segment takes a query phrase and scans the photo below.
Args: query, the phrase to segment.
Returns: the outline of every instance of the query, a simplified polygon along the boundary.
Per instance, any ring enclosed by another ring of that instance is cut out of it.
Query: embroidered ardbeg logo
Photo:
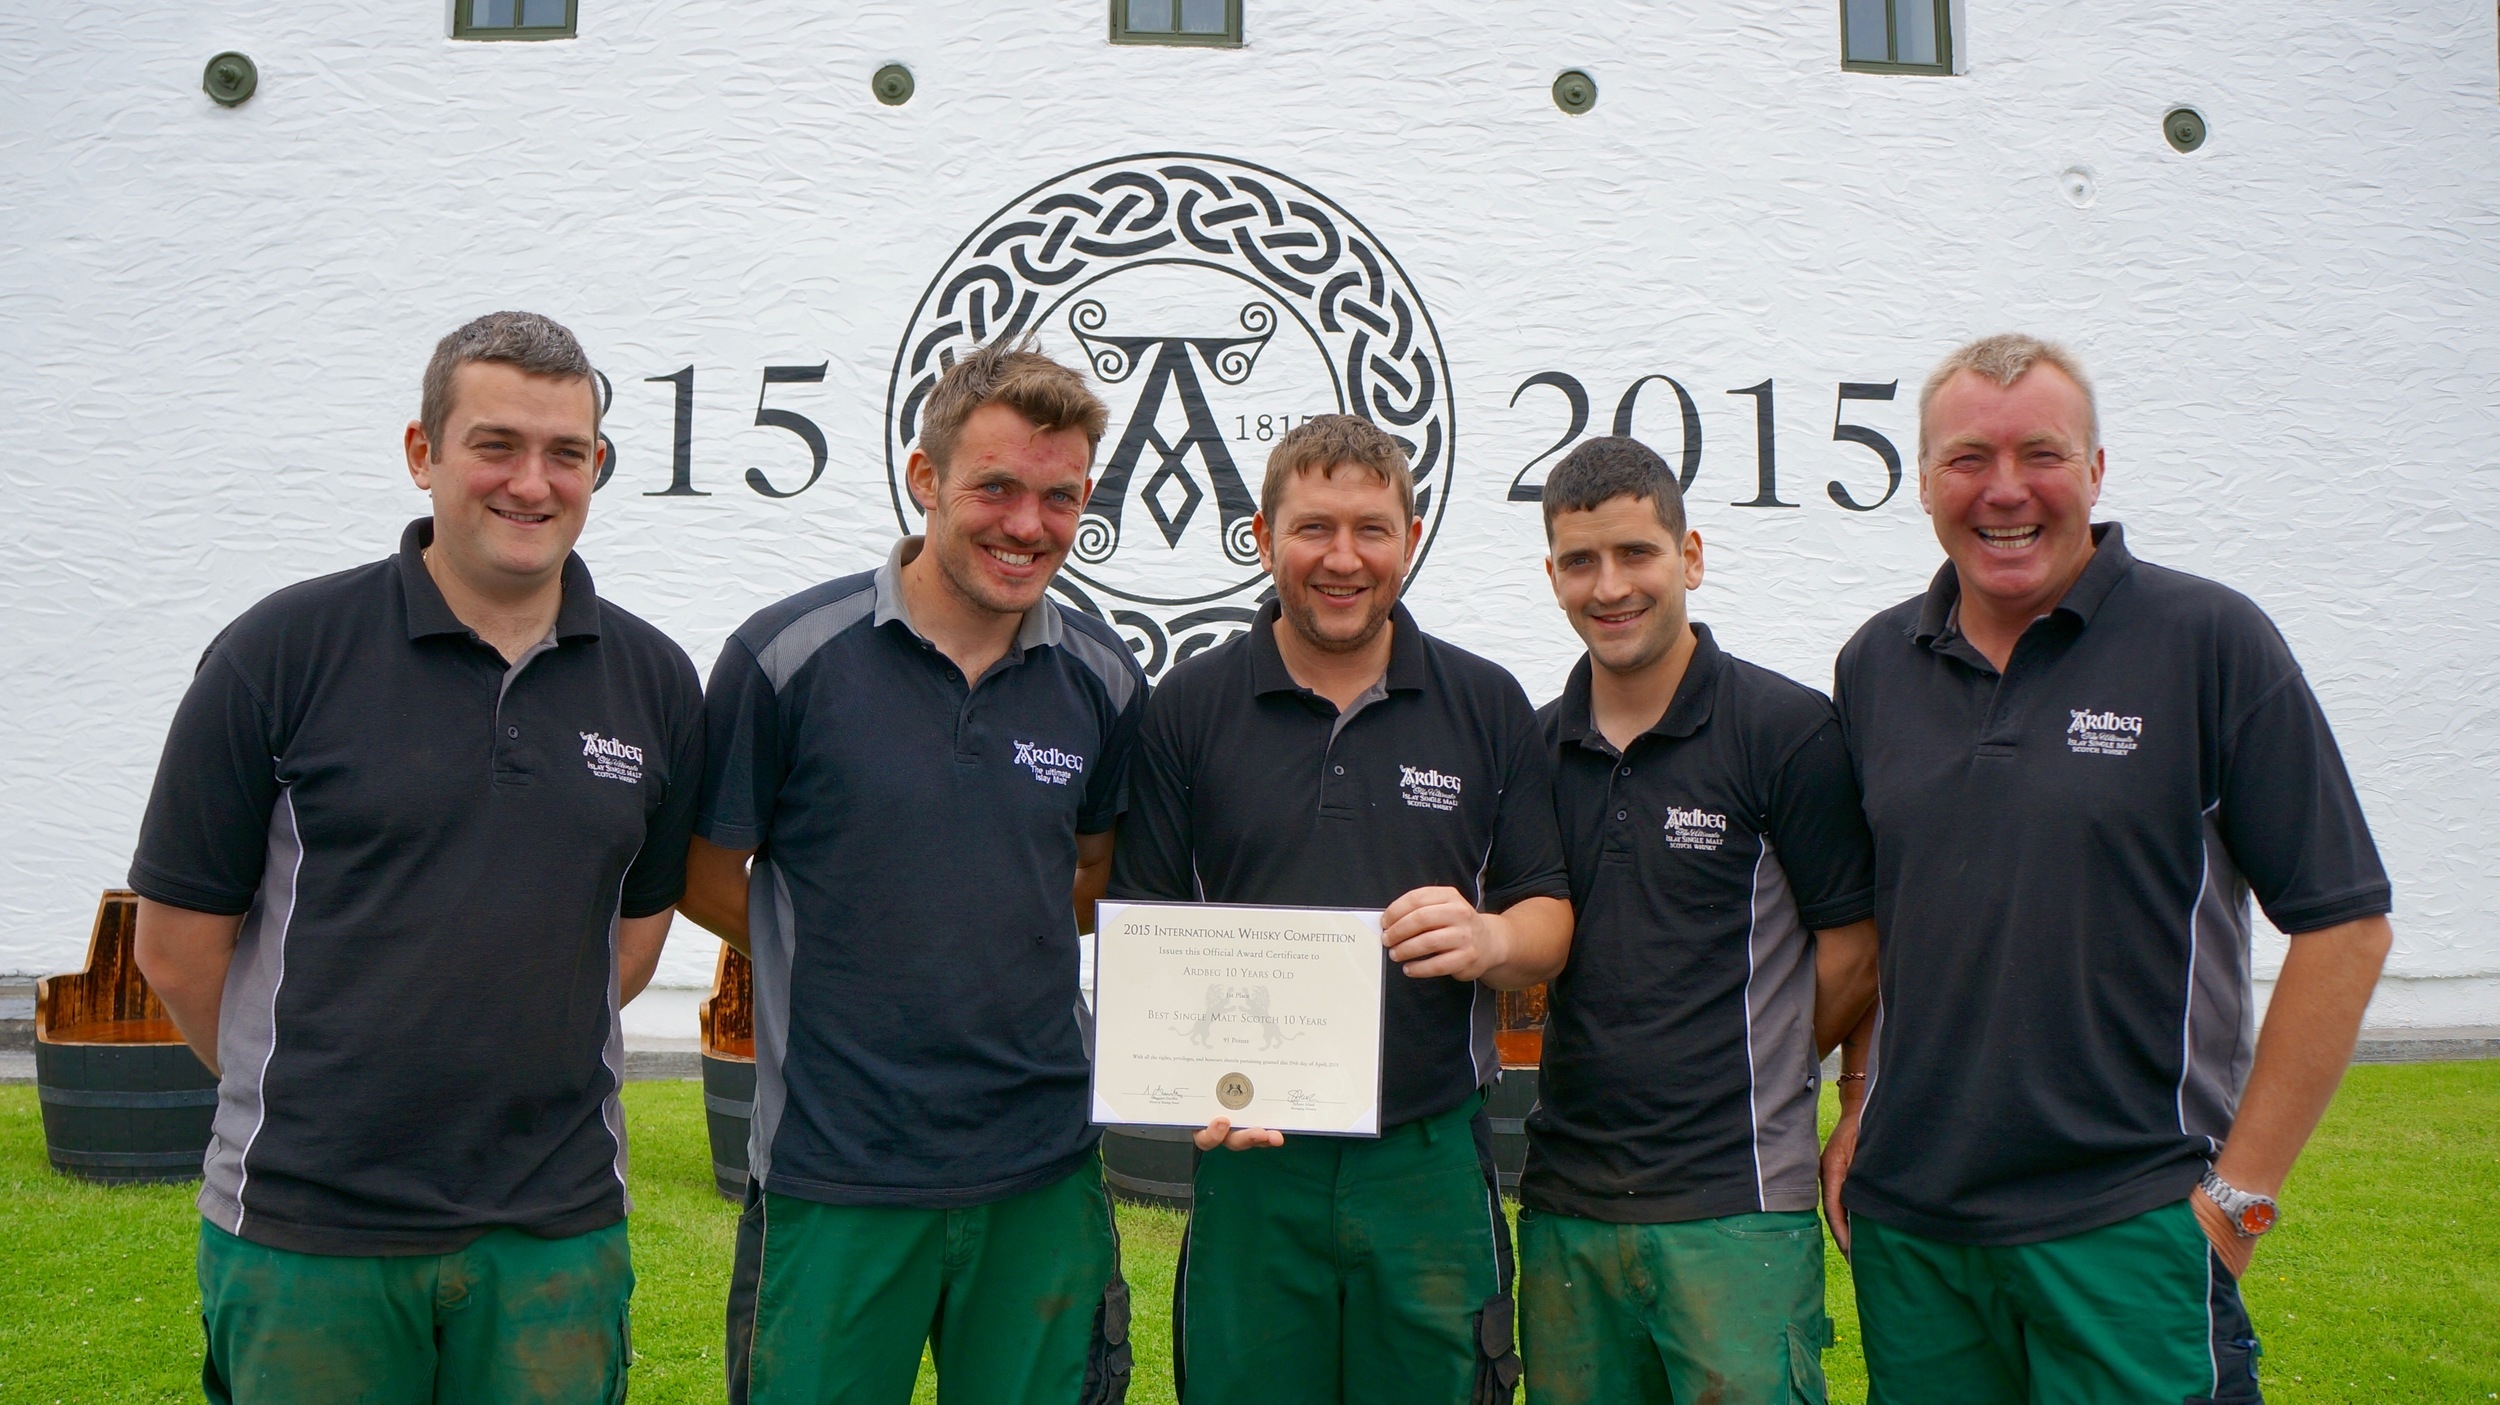
[[[954,356],[991,339],[1035,330],[1051,355],[1085,359],[1112,409],[1089,505],[1056,591],[1119,629],[1149,675],[1243,630],[1268,592],[1250,532],[1257,491],[1273,439],[1315,413],[1361,413],[1403,441],[1414,465],[1427,551],[1447,503],[1455,443],[1446,358],[1420,295],[1370,231],[1324,195],[1272,170],[1213,155],[1159,154],[1108,160],[1051,180],[1009,203],[964,242],[932,281],[898,347],[886,413],[889,487],[901,527],[918,532],[923,517],[902,483],[926,395]]]

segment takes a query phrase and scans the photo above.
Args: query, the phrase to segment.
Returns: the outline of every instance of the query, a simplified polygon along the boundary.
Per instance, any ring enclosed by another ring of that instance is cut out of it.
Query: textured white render
[[[1827,687],[1832,652],[1868,614],[1922,588],[1939,552],[1909,487],[1872,513],[1843,512],[1824,484],[1881,492],[1875,456],[1831,437],[1836,382],[1900,382],[1900,400],[1851,405],[1849,418],[1910,444],[1918,379],[1967,336],[2018,327],[2070,341],[2098,375],[2110,464],[2104,507],[2142,557],[2215,576],[2257,598],[2289,636],[2333,719],[2396,884],[2398,945],[2374,1024],[2500,1023],[2500,628],[2500,84],[2489,0],[2329,5],[1968,0],[1955,78],[1842,73],[1832,0],[1547,4],[1251,0],[1240,50],[1109,46],[1103,1],[581,0],[581,38],[552,44],[451,42],[440,3],[136,0],[113,6],[7,6],[0,31],[0,972],[74,967],[99,889],[121,883],[166,723],[201,650],[224,622],[279,585],[382,556],[423,504],[397,460],[431,342],[475,312],[526,306],[570,323],[617,386],[609,425],[622,459],[581,544],[604,592],[671,631],[706,670],[724,633],[772,598],[875,561],[898,530],[884,468],[888,382],[904,327],[956,246],[1027,189],[1130,153],[1199,152],[1273,168],[1334,202],[1396,257],[1438,327],[1457,439],[1446,509],[1410,598],[1425,625],[1513,667],[1536,699],[1553,694],[1577,650],[1542,581],[1537,512],[1505,489],[1563,431],[1563,396],[1523,380],[1561,370],[1587,385],[1596,433],[1635,376],[1674,375],[1697,401],[1706,447],[1691,501],[1711,570],[1694,608],[1734,651]],[[769,400],[823,426],[832,466],[802,495],[772,501],[744,485],[751,465],[790,487],[807,467],[797,438],[753,423],[761,367],[826,363],[823,383],[774,385]],[[1755,495],[1754,400],[1724,392],[1775,379],[1781,510],[1731,507]],[[672,387],[645,379],[696,367],[692,498],[666,498]],[[203,63],[225,48],[258,61],[259,95],[227,111],[201,93]],[[682,923],[661,982],[708,981],[714,944]],[[2185,157],[2164,144],[2162,114],[2185,102],[2205,114],[2211,140]],[[1675,457],[1675,396],[1650,383],[1637,428]],[[1566,117],[1547,90],[1567,66],[1596,76],[1596,110]],[[907,106],[879,106],[869,76],[898,60],[918,79]]]

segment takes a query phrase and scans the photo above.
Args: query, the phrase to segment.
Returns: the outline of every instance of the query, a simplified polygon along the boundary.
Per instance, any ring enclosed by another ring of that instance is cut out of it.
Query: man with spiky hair
[[[1862,1110],[1836,1130],[1826,1180],[1837,1182],[1875,1402],[2255,1402],[2258,1343],[2237,1287],[2293,1163],[2336,1089],[2390,943],[2390,887],[2324,714],[2282,637],[2255,604],[2225,586],[2133,557],[2120,524],[2091,521],[2106,469],[2092,386],[2072,353],[2029,336],[2003,335],[1965,345],[1938,365],[1920,395],[1919,495],[1947,559],[1925,591],[1869,620],[1838,657],[1835,698],[1875,843],[1882,998],[1874,1077]],[[2251,895],[2291,943],[2258,1037],[2250,966]]]
[[[1549,475],[1543,492],[1548,574],[1558,603],[1588,651],[1542,713],[1577,920],[1571,964],[1554,982],[1521,1192],[1522,1340],[1531,1405],[1592,1401],[1639,1405],[1701,1400],[1763,1405],[1823,1400],[1822,1350],[1830,1341],[1817,1178],[1817,1060],[1858,1023],[1873,1001],[1876,953],[1872,857],[1853,773],[1827,698],[1724,651],[1710,628],[1688,617],[1687,594],[1703,582],[1703,541],[1687,524],[1677,476],[1647,445],[1611,435],[1578,444]]]
[[[1379,909],[1387,961],[1379,1137],[1291,1136],[1216,1122],[1204,1131],[1176,1304],[1175,1363],[1186,1405],[1271,1401],[1467,1405],[1510,1400],[1521,1365],[1512,1345],[1512,1259],[1491,1160],[1483,1093],[1499,1069],[1493,1045],[1495,991],[1535,985],[1562,967],[1572,935],[1569,890],[1554,822],[1549,765],[1525,694],[1506,670],[1424,633],[1397,599],[1421,536],[1409,463],[1398,441],[1359,416],[1319,415],[1286,433],[1271,452],[1253,534],[1276,593],[1245,634],[1176,665],[1147,708],[1133,812],[1124,825],[1110,893],[1131,899]]]
[[[507,312],[479,318],[442,339],[425,374],[420,417],[405,428],[406,469],[433,509],[405,529],[397,557],[285,589],[254,606],[212,642],[173,721],[133,864],[139,963],[190,1044],[222,1080],[199,1206],[206,1393],[212,1402],[613,1400],[624,1398],[629,1293],[620,1009],[651,979],[677,901],[701,769],[702,703],[691,661],[660,632],[600,596],[575,553],[602,459],[593,371],[571,332],[542,316]]]
[[[723,647],[707,693],[710,750],[685,911],[754,958],[757,1075],[747,1206],[741,1218],[728,1312],[729,1393],[733,1403],[907,1402],[927,1343],[944,1397],[1004,1405],[1096,1405],[1123,1397],[1128,1371],[1127,1292],[1088,1108],[1077,945],[1107,871],[1146,681],[1123,641],[1102,622],[1047,598],[1047,587],[1074,542],[1107,412],[1078,373],[1027,347],[995,343],[953,363],[928,399],[906,474],[928,532],[898,541],[883,566],[814,587],[754,615]]]

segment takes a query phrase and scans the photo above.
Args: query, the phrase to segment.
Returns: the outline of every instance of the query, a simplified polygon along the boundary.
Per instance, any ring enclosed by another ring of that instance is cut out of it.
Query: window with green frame
[[[1110,0],[1110,38],[1113,43],[1223,46],[1239,46],[1243,41],[1243,0]]]
[[[454,0],[453,38],[470,39],[556,39],[576,36],[578,0]]]
[[[1951,0],[1841,0],[1844,69],[1884,73],[1949,74],[1953,71]]]

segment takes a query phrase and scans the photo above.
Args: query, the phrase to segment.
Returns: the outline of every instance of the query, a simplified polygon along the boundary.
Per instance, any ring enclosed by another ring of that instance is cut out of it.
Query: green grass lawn
[[[2286,1219],[2259,1255],[2245,1292],[2265,1346],[2265,1387],[2272,1402],[2467,1402],[2500,1399],[2500,1062],[2356,1068],[2288,1188]],[[54,1175],[46,1166],[34,1090],[0,1087],[0,1403],[197,1400],[199,1333],[192,1263],[196,1220],[190,1187],[97,1189]],[[626,1095],[633,1139],[636,1401],[713,1403],[721,1398],[721,1323],[735,1211],[711,1191],[698,1084],[632,1084]],[[1169,1405],[1168,1310],[1181,1218],[1163,1212],[1123,1209],[1122,1230],[1138,1314],[1133,1402]],[[1830,1302],[1841,1340],[1827,1360],[1835,1401],[1863,1402],[1864,1382],[1849,1281],[1835,1253]],[[935,1399],[925,1374],[920,1399]]]

